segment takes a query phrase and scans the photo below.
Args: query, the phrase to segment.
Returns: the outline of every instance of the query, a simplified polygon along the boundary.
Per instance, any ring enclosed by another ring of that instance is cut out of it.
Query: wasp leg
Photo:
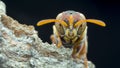
[[[58,38],[53,35],[52,34],[50,38],[52,42],[52,43],[56,44],[59,49],[60,47],[62,44],[62,43],[59,38]]]
[[[87,56],[88,55],[84,54],[84,62],[85,68],[88,68],[88,63]]]
[[[85,67],[86,68],[88,68],[87,57],[87,41],[86,39],[82,45],[78,44],[80,45],[75,45],[73,48],[72,57],[75,59],[83,59]]]
[[[55,38],[53,34],[50,36],[50,38],[52,42],[52,43],[57,44],[57,40]]]
[[[52,34],[50,38],[52,42],[52,43],[56,44],[58,48],[60,48],[62,44],[62,42],[57,31],[55,26],[53,26],[53,36]]]
[[[88,64],[87,60],[88,62],[87,57],[87,40],[85,40],[85,41],[82,48],[81,49],[78,53],[78,58],[82,58],[83,57],[85,68],[88,68]]]
[[[73,46],[72,56],[75,60],[77,58],[76,54],[77,54],[79,46],[75,45],[77,46]]]

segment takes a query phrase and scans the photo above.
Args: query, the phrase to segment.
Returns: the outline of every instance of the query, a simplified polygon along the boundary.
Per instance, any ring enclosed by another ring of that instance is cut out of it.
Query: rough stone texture
[[[71,54],[72,50],[71,49],[63,48],[65,47],[58,48],[53,44],[43,43],[41,39],[38,37],[38,33],[34,28],[33,26],[29,25],[21,24],[17,22],[17,21],[6,15],[5,5],[1,0],[0,2],[0,68],[84,68],[84,64],[83,64],[82,60],[78,60],[81,62],[76,62],[71,58]],[[89,64],[89,68],[95,68],[94,64],[89,61],[88,64]]]

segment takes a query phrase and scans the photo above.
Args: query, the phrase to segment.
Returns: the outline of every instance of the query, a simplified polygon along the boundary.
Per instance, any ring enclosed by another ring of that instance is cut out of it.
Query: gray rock
[[[6,15],[5,5],[1,0],[0,3],[0,68],[84,68],[84,64],[81,62],[76,62],[71,58],[71,54],[72,50],[67,48],[61,47],[62,48],[57,48],[54,44],[44,43],[42,41],[38,36],[38,32],[35,30],[33,26],[29,25],[21,24],[17,22],[17,21]],[[91,68],[95,68],[94,64],[92,62],[88,61],[88,67]],[[79,61],[81,61],[80,59]]]
[[[5,14],[6,12],[6,5],[0,0],[0,14]]]

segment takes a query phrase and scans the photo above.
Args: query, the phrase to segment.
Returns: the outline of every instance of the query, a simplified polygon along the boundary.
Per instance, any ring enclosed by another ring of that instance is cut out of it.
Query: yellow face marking
[[[72,15],[70,15],[69,19],[69,23],[71,27],[73,24],[73,22],[74,20]]]
[[[82,24],[82,23],[86,23],[87,22],[95,24],[101,26],[105,27],[106,25],[103,21],[94,19],[88,19],[84,20],[80,20],[73,26],[76,27]]]
[[[49,23],[54,23],[52,22],[57,23],[59,22],[61,25],[65,26],[68,26],[65,22],[61,20],[51,19],[47,19],[45,20],[39,21],[37,24],[37,26],[41,26]]]

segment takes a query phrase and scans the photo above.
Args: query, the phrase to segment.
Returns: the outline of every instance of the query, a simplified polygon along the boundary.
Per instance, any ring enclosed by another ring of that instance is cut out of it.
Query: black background
[[[24,24],[30,25],[34,25],[36,30],[39,31],[39,36],[44,42],[48,41],[47,42],[51,43],[49,37],[52,33],[52,25],[54,24],[49,24],[39,27],[36,26],[36,24],[39,20],[51,18],[55,18],[58,13],[68,10],[74,10],[83,13],[86,17],[87,18],[93,18],[103,20],[106,24],[107,25],[105,28],[92,24],[88,24],[88,39],[89,43],[88,58],[90,60],[96,65],[96,68],[119,68],[119,51],[120,47],[119,40],[120,17],[120,5],[119,7],[120,2],[116,0],[111,1],[103,0],[2,0],[6,3],[7,9],[7,14],[20,22]]]

